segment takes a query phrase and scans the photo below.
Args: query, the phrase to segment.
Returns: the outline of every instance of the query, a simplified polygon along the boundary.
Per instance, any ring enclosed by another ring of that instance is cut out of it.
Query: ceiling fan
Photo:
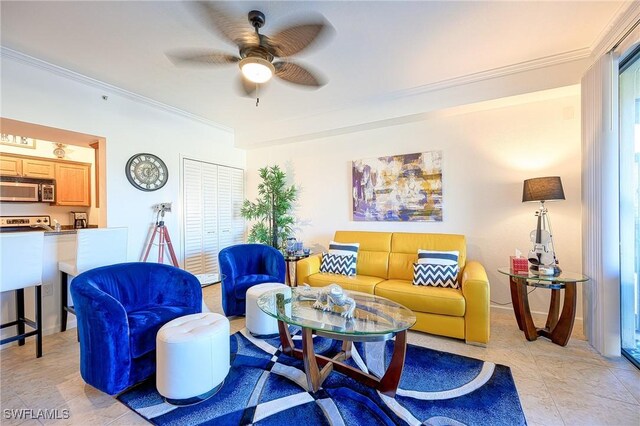
[[[210,49],[185,49],[166,54],[175,65],[196,65],[213,66],[237,63],[241,69],[240,88],[241,93],[252,97],[257,94],[258,85],[266,83],[274,76],[293,84],[314,88],[322,87],[326,82],[320,75],[299,64],[291,62],[288,58],[306,49],[325,34],[331,32],[333,28],[322,16],[315,16],[310,19],[298,21],[269,37],[259,32],[266,22],[264,13],[253,9],[248,14],[248,20],[253,29],[249,28],[247,24],[228,16],[223,10],[209,2],[195,2],[198,15],[202,17],[209,28],[226,40],[238,46],[240,55],[234,55]],[[259,101],[257,97],[256,107]]]

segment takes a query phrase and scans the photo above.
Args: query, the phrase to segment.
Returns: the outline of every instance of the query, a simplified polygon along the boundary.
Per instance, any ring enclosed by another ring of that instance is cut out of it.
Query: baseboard
[[[507,306],[503,306],[491,304],[490,307],[492,309],[496,309],[509,311],[513,313],[514,312],[512,307]],[[532,311],[530,312],[534,315],[541,316],[546,318],[548,312],[536,311]],[[577,316],[576,315],[575,320],[583,321],[583,317]]]

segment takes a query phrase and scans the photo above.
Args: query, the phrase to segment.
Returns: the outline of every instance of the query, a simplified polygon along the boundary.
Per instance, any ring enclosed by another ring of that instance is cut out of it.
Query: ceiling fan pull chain
[[[256,107],[260,106],[259,105],[259,84],[256,83]]]

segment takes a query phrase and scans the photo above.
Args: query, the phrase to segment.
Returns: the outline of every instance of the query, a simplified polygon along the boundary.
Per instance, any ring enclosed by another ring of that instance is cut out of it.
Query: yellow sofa
[[[412,310],[418,318],[414,330],[462,339],[468,343],[485,344],[489,342],[490,330],[489,305],[490,301],[490,289],[486,272],[480,263],[466,260],[466,243],[464,235],[444,234],[336,231],[334,241],[346,243],[360,243],[357,262],[357,275],[351,277],[320,272],[321,253],[299,261],[297,265],[297,281],[299,285],[304,283],[314,286],[325,286],[335,282],[346,289],[378,295],[395,301]],[[412,285],[413,265],[417,260],[418,249],[446,251],[459,250],[459,289]]]

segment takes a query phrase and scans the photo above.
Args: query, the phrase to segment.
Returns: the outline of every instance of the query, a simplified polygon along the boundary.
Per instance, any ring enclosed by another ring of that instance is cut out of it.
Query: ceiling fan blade
[[[169,59],[176,65],[221,65],[239,62],[240,58],[223,52],[205,49],[187,49],[169,53],[166,54]]]
[[[258,37],[255,32],[245,20],[241,20],[231,17],[221,8],[209,2],[201,1],[197,1],[192,3],[196,14],[202,19],[213,32],[239,47],[254,46],[259,46],[259,41]]]
[[[237,89],[240,94],[244,96],[249,97],[256,98],[256,87],[257,89],[256,83],[251,82],[245,78],[240,74],[237,81]]]
[[[275,56],[282,57],[292,56],[302,51],[319,39],[322,33],[326,34],[332,32],[334,28],[321,16],[312,22],[295,25],[284,29],[272,36],[268,37],[268,42],[275,52]]]
[[[274,75],[288,82],[309,87],[321,87],[326,84],[325,80],[316,74],[301,66],[291,62],[274,62],[274,66],[276,70]]]

